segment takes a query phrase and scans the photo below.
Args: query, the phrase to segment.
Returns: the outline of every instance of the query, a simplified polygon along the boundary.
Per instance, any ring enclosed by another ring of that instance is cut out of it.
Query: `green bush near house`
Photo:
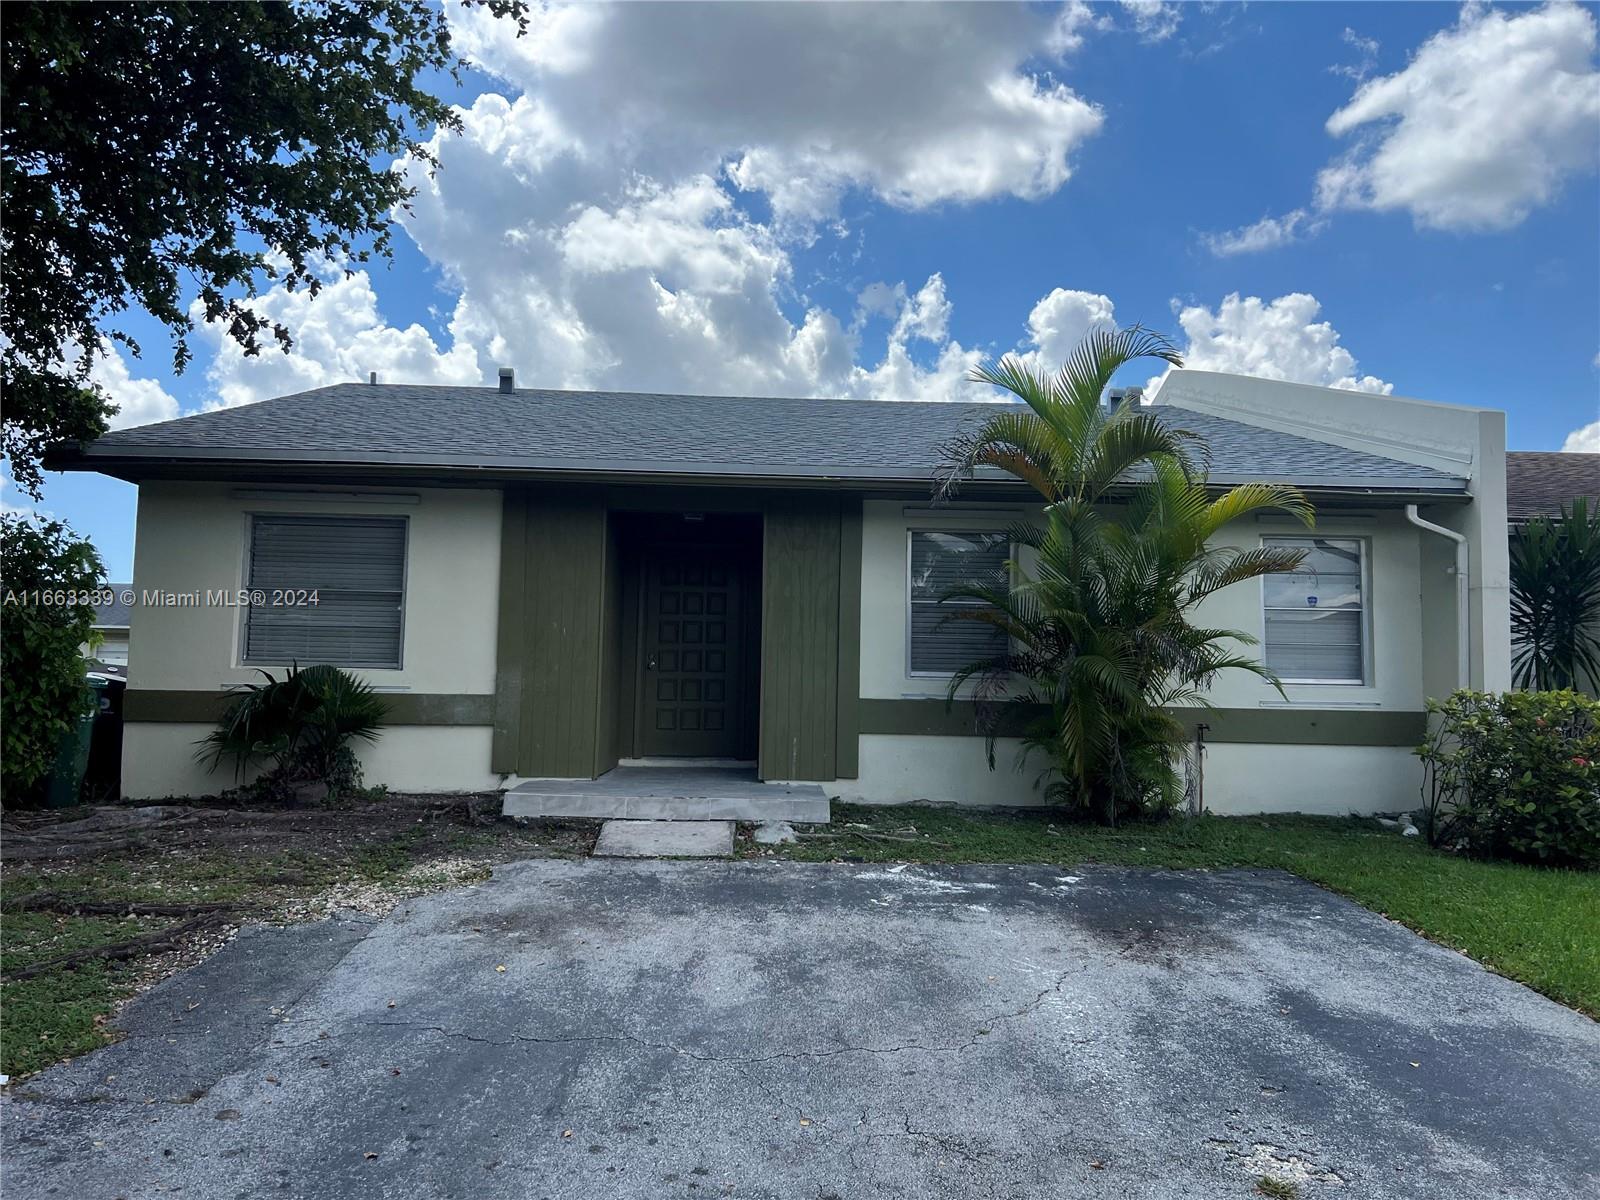
[[[1424,830],[1433,846],[1460,847],[1473,856],[1559,866],[1600,867],[1600,703],[1574,691],[1486,693],[1459,691],[1443,702],[1429,702],[1435,729],[1418,752],[1426,767]]]
[[[285,802],[315,794],[332,801],[359,789],[362,775],[352,747],[353,739],[376,740],[388,709],[370,685],[334,666],[317,665],[305,668],[291,667],[281,679],[261,670],[265,683],[244,685],[215,730],[199,742],[196,757],[214,771],[225,760],[232,760],[240,780],[253,764],[270,759],[274,765],[250,787],[254,799]]]
[[[91,696],[80,646],[91,640],[95,593],[104,588],[104,571],[98,552],[63,523],[27,515],[7,514],[0,518],[0,580],[4,601],[0,632],[0,790],[8,807],[37,802],[64,737],[91,708]]]

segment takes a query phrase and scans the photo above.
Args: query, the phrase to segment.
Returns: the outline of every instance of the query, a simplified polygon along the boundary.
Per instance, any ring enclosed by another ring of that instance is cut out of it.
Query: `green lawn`
[[[1183,819],[1111,829],[1069,823],[1042,815],[1003,816],[920,807],[890,809],[835,805],[833,826],[819,827],[798,844],[774,848],[776,854],[799,860],[1049,863],[1065,865],[1080,862],[1176,868],[1269,867],[1287,870],[1345,895],[1570,1006],[1600,1018],[1600,874],[1471,861],[1442,853],[1362,819],[1288,816]]]

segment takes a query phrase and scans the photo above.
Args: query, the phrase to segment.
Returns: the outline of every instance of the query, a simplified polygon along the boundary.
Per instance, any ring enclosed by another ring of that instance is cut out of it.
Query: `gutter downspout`
[[[1457,688],[1462,689],[1470,688],[1470,669],[1468,543],[1465,535],[1422,518],[1416,504],[1407,504],[1405,510],[1406,518],[1414,526],[1452,540],[1455,544],[1457,663]]]

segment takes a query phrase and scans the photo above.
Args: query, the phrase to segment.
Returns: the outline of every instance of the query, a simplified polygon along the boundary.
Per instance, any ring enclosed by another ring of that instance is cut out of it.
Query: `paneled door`
[[[741,661],[741,579],[733,554],[713,548],[687,547],[646,554],[644,561],[640,685],[639,753],[648,756],[736,757],[740,748]]]

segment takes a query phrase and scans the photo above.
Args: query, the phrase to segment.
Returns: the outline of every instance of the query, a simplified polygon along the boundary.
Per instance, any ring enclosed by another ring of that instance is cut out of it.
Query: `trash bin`
[[[82,801],[87,804],[115,804],[120,798],[120,776],[123,723],[122,708],[127,679],[116,673],[120,668],[107,667],[90,674],[91,684],[99,683],[97,711],[94,716],[87,768],[81,791]]]
[[[90,678],[89,682],[94,691],[94,704],[62,735],[46,792],[45,805],[50,808],[70,807],[79,803],[79,795],[87,768],[94,725],[106,684]]]

